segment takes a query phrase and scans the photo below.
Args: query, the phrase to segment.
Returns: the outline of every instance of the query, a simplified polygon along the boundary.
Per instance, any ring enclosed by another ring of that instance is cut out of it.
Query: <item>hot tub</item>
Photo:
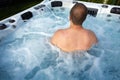
[[[118,6],[90,3],[78,1],[74,2],[70,1],[59,1],[55,0],[47,1],[47,0],[31,8],[19,13],[4,20],[0,21],[0,80],[119,80],[120,78],[120,59],[119,61],[120,53],[120,7]],[[82,3],[86,5],[88,9],[88,15],[86,20],[83,24],[85,28],[90,29],[94,32],[98,38],[99,42],[96,46],[93,46],[90,50],[86,51],[76,51],[70,54],[67,53],[62,51],[58,48],[54,46],[50,43],[50,39],[54,32],[58,30],[59,29],[63,29],[68,28],[69,24],[69,14],[70,8],[77,2]]]

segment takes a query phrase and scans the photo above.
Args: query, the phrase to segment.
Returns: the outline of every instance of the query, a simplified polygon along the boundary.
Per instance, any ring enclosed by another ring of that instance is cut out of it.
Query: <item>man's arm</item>
[[[92,40],[92,43],[96,44],[97,42],[98,44],[98,40],[94,32],[92,31],[90,31]]]
[[[51,39],[51,42],[52,44],[57,46],[58,42],[59,42],[61,30],[59,30],[55,32]]]

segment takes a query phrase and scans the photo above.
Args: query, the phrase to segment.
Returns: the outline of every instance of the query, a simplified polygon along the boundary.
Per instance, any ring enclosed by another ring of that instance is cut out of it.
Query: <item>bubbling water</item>
[[[69,10],[67,9],[63,9],[65,10],[58,13],[56,12],[55,11],[53,15],[48,15],[49,13],[45,15],[38,15],[34,17],[28,22],[21,26],[18,30],[11,34],[2,41],[0,45],[0,79],[3,80],[119,80],[120,78],[120,71],[119,66],[120,68],[120,63],[119,58],[120,54],[120,35],[119,28],[117,27],[119,23],[112,22],[102,21],[99,19],[89,16],[87,18],[84,24],[85,28],[90,29],[95,32],[99,40],[99,44],[93,47],[88,51],[77,51],[69,53],[64,52],[62,51],[58,48],[54,46],[50,43],[50,38],[54,33],[57,30],[62,28],[63,29],[68,27],[69,26],[68,15]],[[59,19],[56,19],[55,16],[60,17]],[[115,27],[113,26],[116,25]]]

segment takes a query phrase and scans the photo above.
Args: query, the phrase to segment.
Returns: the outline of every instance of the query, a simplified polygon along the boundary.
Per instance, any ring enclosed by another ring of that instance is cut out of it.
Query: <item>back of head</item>
[[[70,12],[70,19],[72,20],[73,24],[78,25],[82,25],[83,21],[86,19],[87,13],[87,9],[85,5],[81,3],[76,3],[72,8]]]

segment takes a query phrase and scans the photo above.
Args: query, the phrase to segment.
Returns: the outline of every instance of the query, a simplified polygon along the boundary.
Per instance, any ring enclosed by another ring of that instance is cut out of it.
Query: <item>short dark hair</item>
[[[88,13],[87,8],[84,4],[80,3],[76,3],[72,8],[70,12],[70,17],[72,21],[75,25],[82,25],[83,21],[86,19],[87,13],[87,11]]]

